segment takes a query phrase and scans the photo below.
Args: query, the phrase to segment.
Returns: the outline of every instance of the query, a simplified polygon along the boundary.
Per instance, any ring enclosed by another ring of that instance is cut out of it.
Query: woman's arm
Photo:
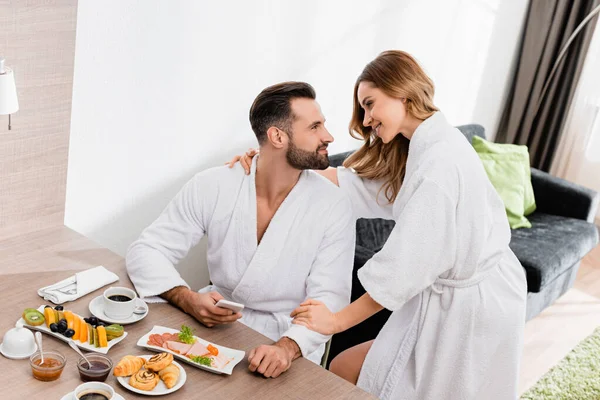
[[[338,179],[337,168],[331,167],[326,168],[328,169],[322,170],[313,170],[320,175],[323,176],[339,187],[339,183]]]
[[[246,173],[246,174],[250,174],[250,167],[252,163],[252,159],[258,154],[258,150],[250,148],[247,152],[242,155],[235,156],[230,162],[226,163],[231,168],[234,166],[236,162],[240,162]],[[329,180],[337,186],[339,186],[337,175],[337,169],[333,167],[329,167],[324,170],[313,170],[317,173],[323,176]]]
[[[333,313],[320,301],[310,299],[301,304],[301,306],[294,310],[291,315],[294,319],[293,323],[304,326],[311,330],[318,332],[325,335],[330,335],[342,332],[360,323],[383,309],[381,305],[374,301],[367,292],[364,295],[337,313]]]
[[[338,332],[335,333],[344,331],[362,322],[382,310],[384,307],[379,304],[374,300],[371,297],[367,292],[358,299],[343,309],[339,312],[335,314],[338,322]]]
[[[347,194],[352,202],[355,218],[374,218],[393,219],[393,215],[392,210],[393,206],[382,193],[381,187],[383,182],[366,179],[362,178],[351,170],[346,168],[339,168],[330,167],[324,170],[313,170],[317,173],[325,177],[337,186],[342,188]],[[250,175],[250,171],[253,157],[258,154],[258,150],[254,149],[249,149],[246,153],[234,157],[230,162],[226,163],[231,168],[239,161],[246,173]]]

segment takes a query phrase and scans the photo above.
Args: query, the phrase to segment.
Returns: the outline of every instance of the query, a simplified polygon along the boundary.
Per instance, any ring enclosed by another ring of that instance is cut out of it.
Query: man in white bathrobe
[[[354,247],[354,221],[350,202],[336,186],[311,170],[328,168],[327,145],[334,140],[324,126],[325,120],[315,99],[314,89],[306,83],[287,82],[264,89],[255,100],[250,110],[250,122],[260,144],[260,157],[255,157],[249,177],[239,165],[232,169],[225,166],[202,171],[189,181],[152,225],[145,229],[128,250],[126,261],[128,273],[140,296],[147,301],[168,301],[194,317],[207,327],[240,321],[275,341],[274,345],[258,347],[249,353],[250,369],[269,377],[276,377],[289,368],[293,360],[301,355],[319,364],[329,337],[292,324],[289,316],[292,310],[308,297],[321,300],[332,310],[338,310],[349,304]],[[207,262],[212,285],[197,292],[192,291],[174,267],[204,235],[208,236]],[[246,305],[242,315],[215,305],[221,298]]]

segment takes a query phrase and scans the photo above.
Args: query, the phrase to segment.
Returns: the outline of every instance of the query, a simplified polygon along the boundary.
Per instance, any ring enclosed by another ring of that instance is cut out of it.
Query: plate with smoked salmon
[[[189,327],[183,325],[180,330],[170,328],[161,326],[154,326],[151,331],[147,333],[138,340],[137,345],[147,349],[159,352],[167,352],[172,354],[177,359],[195,367],[219,374],[224,374],[231,375],[234,367],[245,358],[245,351],[232,349],[211,343],[194,335]]]

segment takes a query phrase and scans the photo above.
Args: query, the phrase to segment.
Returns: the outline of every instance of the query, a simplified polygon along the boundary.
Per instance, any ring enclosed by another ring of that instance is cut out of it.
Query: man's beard
[[[301,170],[311,169],[322,170],[329,168],[329,160],[327,154],[319,154],[318,151],[327,147],[322,145],[314,152],[303,150],[296,147],[292,140],[290,140],[288,149],[286,153],[286,158],[289,164],[294,168]]]

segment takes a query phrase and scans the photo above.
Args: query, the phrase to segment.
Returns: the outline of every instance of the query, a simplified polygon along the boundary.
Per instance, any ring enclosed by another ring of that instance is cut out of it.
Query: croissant
[[[142,390],[146,391],[150,391],[154,389],[158,383],[159,379],[158,375],[150,370],[142,369],[130,377],[129,384],[133,387]]]
[[[156,354],[150,358],[147,362],[145,366],[148,370],[152,371],[157,372],[163,369],[173,362],[173,355],[169,353],[164,352],[162,353]]]
[[[160,378],[165,384],[168,389],[170,389],[175,386],[178,380],[180,373],[180,371],[177,365],[171,363],[165,368],[159,371],[158,374]]]
[[[137,372],[145,365],[146,361],[145,359],[137,356],[128,355],[123,357],[115,367],[113,372],[114,376],[120,377],[125,376],[131,376]]]

